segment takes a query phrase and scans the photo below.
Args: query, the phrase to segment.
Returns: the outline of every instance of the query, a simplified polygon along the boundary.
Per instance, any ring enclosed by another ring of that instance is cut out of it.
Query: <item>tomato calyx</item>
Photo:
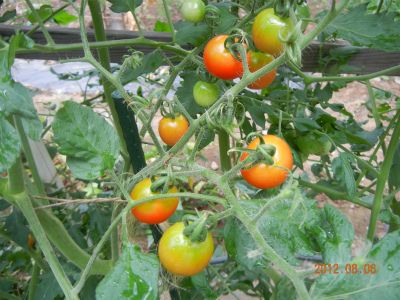
[[[207,227],[207,222],[208,214],[209,213],[205,212],[198,218],[194,216],[190,215],[185,215],[182,220],[184,222],[185,226],[183,233],[186,236],[193,242],[195,242],[200,243],[205,241],[207,237],[208,232]]]
[[[243,55],[247,60],[247,55],[244,55],[246,53],[246,49],[248,44],[248,41],[246,37],[246,33],[242,30],[237,28],[232,30],[230,35],[227,38],[224,43],[225,48],[239,61],[242,62],[243,60]]]

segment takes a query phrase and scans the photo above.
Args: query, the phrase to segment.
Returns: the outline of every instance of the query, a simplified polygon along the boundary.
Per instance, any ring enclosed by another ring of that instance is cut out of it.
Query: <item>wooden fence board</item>
[[[357,48],[355,53],[347,60],[348,68],[339,70],[343,73],[365,74],[379,71],[394,66],[400,65],[400,52],[386,52],[378,50],[365,48]],[[330,51],[341,49],[348,46],[341,44],[325,44],[313,43],[303,51],[303,71],[314,72],[321,71],[321,61],[328,58]],[[63,28],[48,28],[49,31],[55,42],[60,44],[81,43],[79,29]],[[83,51],[77,51],[42,53],[34,53],[18,54],[18,58],[53,60],[82,57]],[[114,40],[138,38],[138,32],[125,31],[108,30],[107,35],[108,39]],[[12,35],[18,29],[27,32],[31,27],[19,27],[8,25],[0,25],[0,36],[6,38]],[[114,47],[110,49],[110,57],[112,62],[121,63],[123,55],[127,53],[128,47]],[[144,37],[157,41],[170,41],[170,37],[168,33],[146,32]],[[32,35],[33,40],[39,44],[44,44],[45,40],[43,35],[39,30]],[[135,50],[141,51],[147,53],[154,50],[154,47],[135,46]],[[94,41],[94,34],[92,30],[87,31],[89,41]],[[393,74],[391,75],[400,75],[400,71]],[[335,62],[331,62],[331,66],[335,66]]]

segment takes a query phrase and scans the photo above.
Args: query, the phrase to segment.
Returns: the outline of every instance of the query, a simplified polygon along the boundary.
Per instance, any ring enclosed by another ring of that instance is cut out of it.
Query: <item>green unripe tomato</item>
[[[204,19],[205,13],[205,5],[203,1],[201,0],[185,0],[180,10],[182,15],[185,20],[191,22],[196,23],[200,22]]]
[[[215,103],[219,97],[220,95],[220,91],[219,87],[215,84],[202,81],[198,81],[195,85],[193,89],[193,93],[194,99],[197,104],[202,107],[208,107]]]
[[[320,156],[324,155],[329,154],[332,147],[332,143],[331,142],[326,136],[322,135],[318,135],[311,133],[310,133],[303,136],[298,137],[296,141],[297,146],[298,146],[302,153],[306,155],[307,156],[311,154]]]

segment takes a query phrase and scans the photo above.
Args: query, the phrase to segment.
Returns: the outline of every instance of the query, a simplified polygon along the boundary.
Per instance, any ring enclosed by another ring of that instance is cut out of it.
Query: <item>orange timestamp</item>
[[[315,274],[323,275],[326,274],[346,274],[353,275],[360,274],[369,275],[373,275],[377,274],[378,268],[377,270],[376,264],[371,263],[361,264],[361,265],[354,263],[348,263],[344,265],[334,264],[316,264],[314,265],[315,269]]]

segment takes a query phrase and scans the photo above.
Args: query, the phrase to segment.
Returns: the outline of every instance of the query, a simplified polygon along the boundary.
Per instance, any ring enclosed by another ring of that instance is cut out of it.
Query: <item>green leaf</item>
[[[156,255],[143,253],[132,244],[127,244],[124,248],[122,254],[111,272],[101,281],[96,290],[96,299],[99,300],[144,299],[158,299],[159,262]]]
[[[330,35],[335,35],[336,37],[344,39],[356,46],[365,46],[371,48],[379,49],[385,51],[398,51],[400,48],[400,21],[395,21],[396,13],[367,14],[367,5],[360,5],[350,9],[347,13],[341,14],[328,26],[325,32]]]
[[[177,90],[176,95],[178,99],[183,105],[190,114],[191,116],[195,116],[196,114],[204,112],[204,108],[203,108],[196,104],[193,95],[193,90],[194,86],[198,80],[196,72],[192,71],[186,71],[181,74],[181,77],[183,80]]]
[[[207,278],[205,271],[190,277],[186,277],[180,285],[183,288],[180,292],[180,299],[183,300],[204,300],[204,299],[208,300],[217,299],[219,295],[210,287],[210,280],[211,279]]]
[[[365,300],[385,299],[390,300],[398,299],[400,292],[400,231],[396,231],[388,234],[371,249],[366,257],[359,257],[345,263],[350,264],[358,264],[359,274],[345,274],[345,265],[341,265],[339,269],[339,274],[325,274],[318,277],[311,289],[311,299],[321,299],[327,297],[334,299]],[[376,273],[368,273],[364,273],[364,266],[368,272],[368,266],[376,266]]]
[[[148,54],[143,57],[138,65],[131,66],[127,66],[127,67],[123,69],[120,75],[121,81],[125,84],[135,80],[141,75],[151,73],[157,70],[161,66],[163,65],[164,61],[164,56],[157,50],[156,50]]]
[[[17,131],[14,128],[7,120],[0,115],[0,173],[5,171],[12,166],[15,161],[19,156],[20,152],[20,146],[21,148],[20,142]]]
[[[300,131],[307,132],[313,129],[321,129],[321,128],[317,122],[312,119],[308,118],[295,118],[294,120],[295,128]]]
[[[198,149],[199,151],[203,149],[211,143],[213,142],[215,138],[215,134],[214,130],[209,128],[205,128],[205,129],[202,135],[202,139],[199,145]],[[197,137],[196,138],[197,140]]]
[[[319,213],[315,201],[305,200],[300,204],[293,199],[288,199],[271,206],[264,215],[258,222],[258,227],[263,236],[268,242],[285,260],[294,265],[298,264],[297,255],[308,256],[316,254],[311,240],[306,228],[316,226],[319,221]],[[252,239],[249,239],[248,233],[240,222],[232,218],[225,226],[224,238],[229,256],[245,267],[251,270],[258,266],[265,267],[265,262],[262,254]],[[268,200],[261,202],[263,203],[247,202],[242,203],[243,209],[253,218],[261,208]]]
[[[392,165],[390,170],[389,181],[389,185],[395,188],[396,189],[400,188],[400,142],[398,145],[394,156]]]
[[[23,117],[32,119],[37,118],[36,111],[33,105],[32,98],[30,91],[20,84],[13,81],[3,82],[0,81],[0,111],[7,115],[12,114],[17,114]]]
[[[16,17],[16,10],[14,9],[15,10],[10,10],[5,12],[1,17],[0,15],[0,23],[3,23]]]
[[[211,29],[207,25],[203,23],[199,23],[195,24],[190,22],[184,21],[180,21],[175,24],[175,28],[177,32],[176,35],[176,42],[180,45],[189,45],[198,46],[207,41],[211,36]]]
[[[51,272],[44,272],[41,276],[35,294],[35,298],[33,299],[42,300],[53,300],[63,296],[63,293],[53,273]]]
[[[108,0],[108,2],[110,2],[112,4],[110,8],[113,12],[118,13],[128,12],[140,6],[143,2],[142,0]]]
[[[17,244],[26,250],[28,249],[27,241],[28,235],[30,231],[26,221],[23,215],[17,208],[13,207],[12,213],[6,219],[3,229],[6,235]]]
[[[93,179],[103,175],[106,170],[112,169],[119,154],[120,147],[118,137],[114,128],[102,117],[94,112],[90,108],[82,106],[77,103],[71,101],[67,101],[62,108],[57,111],[52,127],[54,132],[54,139],[60,146],[60,153],[67,155],[67,164],[71,169],[75,177],[83,179]]]
[[[325,205],[324,209],[321,212],[321,220],[323,220],[321,225],[322,231],[316,230],[316,232],[322,233],[315,235],[322,250],[324,263],[329,263],[333,264],[338,263],[348,263],[351,259],[351,247],[354,237],[354,229],[352,225],[344,215],[336,208],[330,205]]]
[[[72,22],[76,21],[78,19],[76,16],[69,14],[66,10],[62,10],[54,15],[53,18],[55,22],[59,25],[63,25],[63,26],[67,25]]]
[[[46,5],[42,5],[39,9],[35,9],[38,14],[40,19],[43,20],[47,19],[48,18],[52,15],[53,11],[52,7],[50,5],[44,4]],[[28,20],[32,23],[37,23],[38,21],[34,15],[32,11],[31,10],[27,16]]]
[[[337,158],[332,161],[332,169],[336,180],[345,188],[347,192],[350,197],[355,197],[357,192],[357,188],[354,176],[354,171],[351,163],[354,163],[354,157],[347,153],[341,152]]]
[[[224,6],[224,4],[215,5],[218,7],[220,12],[220,16],[219,19],[220,23],[215,29],[215,33],[218,34],[225,34],[231,30],[231,29],[235,24],[238,19],[238,17],[231,13],[229,9],[229,7]]]
[[[168,23],[160,21],[161,20],[157,20],[154,27],[154,31],[157,32],[172,32],[172,28],[170,27]]]

